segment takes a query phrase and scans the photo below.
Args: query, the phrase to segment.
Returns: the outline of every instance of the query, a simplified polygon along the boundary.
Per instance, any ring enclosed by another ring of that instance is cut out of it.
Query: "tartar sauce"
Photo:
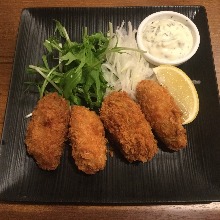
[[[189,28],[183,24],[179,22],[172,19],[163,19],[161,20],[153,21],[145,27],[143,35],[143,40],[148,52],[152,55],[159,58],[170,61],[182,58],[188,54],[192,48],[193,44],[193,39],[192,34]]]

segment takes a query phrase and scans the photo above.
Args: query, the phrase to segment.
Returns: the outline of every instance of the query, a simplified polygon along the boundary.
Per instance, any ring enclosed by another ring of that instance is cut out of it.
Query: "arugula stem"
[[[50,76],[55,70],[56,70],[57,66],[53,68],[52,68],[48,74],[47,77],[48,79],[45,79],[43,84],[41,88],[40,95],[40,97],[43,97],[43,94],[47,85],[49,81],[48,80]]]
[[[51,79],[40,70],[42,69],[36,66],[30,65],[29,64],[29,68],[34,69],[36,71],[49,82],[50,82],[59,93],[62,94],[62,90],[51,80],[49,80]],[[41,98],[42,98],[43,94],[41,92],[40,97]]]

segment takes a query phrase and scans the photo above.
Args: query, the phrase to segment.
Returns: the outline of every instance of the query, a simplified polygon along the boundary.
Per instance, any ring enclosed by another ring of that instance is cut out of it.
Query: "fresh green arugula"
[[[28,69],[28,73],[39,73],[43,78],[43,82],[37,84],[41,99],[45,93],[54,91],[55,90],[72,104],[81,105],[85,105],[92,109],[100,107],[106,90],[107,84],[102,75],[101,66],[105,59],[105,56],[108,51],[109,38],[105,36],[101,32],[90,35],[88,35],[86,27],[84,30],[81,43],[71,41],[65,28],[59,21],[55,21],[56,23],[55,34],[44,42],[47,53],[42,56],[43,66],[38,66],[30,65]],[[117,47],[110,49],[113,51],[120,51]]]

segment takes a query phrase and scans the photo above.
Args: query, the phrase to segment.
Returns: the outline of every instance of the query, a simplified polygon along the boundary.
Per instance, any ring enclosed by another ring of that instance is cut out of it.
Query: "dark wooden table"
[[[123,0],[125,1],[117,0],[62,0],[6,0],[8,1],[1,0],[0,5],[0,135],[1,135],[4,122],[4,116],[7,99],[10,80],[12,70],[13,60],[16,42],[16,37],[18,29],[21,11],[23,8],[34,7],[66,7],[83,6],[87,7],[102,6],[143,6],[166,5],[204,5],[207,11],[214,59],[215,63],[218,85],[220,85],[220,48],[219,44],[220,34],[220,0],[193,0],[156,0]],[[11,204],[0,202],[0,219],[63,219],[136,219],[196,219],[220,219],[220,203],[200,204],[176,205],[161,205],[139,206],[86,206],[64,205],[39,205],[17,204]]]

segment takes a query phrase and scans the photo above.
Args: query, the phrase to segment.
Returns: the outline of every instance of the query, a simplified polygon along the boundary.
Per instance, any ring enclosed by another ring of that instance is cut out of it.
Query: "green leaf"
[[[62,25],[59,21],[55,20],[54,21],[56,22],[55,33],[58,29],[60,35],[66,39],[67,40],[69,40],[69,37],[67,32],[64,26],[62,26]]]
[[[82,101],[80,97],[76,95],[71,94],[70,98],[71,104],[80,105],[82,105]]]
[[[49,66],[47,60],[47,56],[45,55],[43,55],[42,58],[44,65],[48,70],[49,68]]]
[[[43,44],[46,48],[48,51],[49,52],[51,53],[52,51],[52,47],[50,41],[46,40]]]
[[[54,51],[52,50],[57,50],[61,52],[62,52],[62,44],[59,39],[58,39],[54,36],[50,37],[49,39],[45,40],[46,41],[42,44],[45,46],[49,53],[51,53]]]
[[[87,75],[86,81],[83,87],[84,92],[85,96],[85,100],[87,104],[88,104],[92,103],[91,96],[90,98],[90,93],[89,91],[91,87],[94,82],[93,77],[92,79],[91,75]]]
[[[93,79],[95,83],[95,91],[97,98],[96,103],[97,105],[101,104],[102,98],[103,98],[102,95],[101,90],[100,92],[101,86],[100,77],[99,79],[100,72],[96,71],[92,71],[91,74],[90,74]]]
[[[71,95],[73,91],[79,83],[82,77],[82,71],[80,71],[70,70],[68,73],[66,78],[65,79],[64,91],[63,92],[65,98],[68,99]]]
[[[75,55],[73,53],[69,52],[67,54],[63,55],[60,59],[63,61],[64,60],[69,62],[65,63],[65,65],[69,65],[71,63],[75,60],[77,59]]]

